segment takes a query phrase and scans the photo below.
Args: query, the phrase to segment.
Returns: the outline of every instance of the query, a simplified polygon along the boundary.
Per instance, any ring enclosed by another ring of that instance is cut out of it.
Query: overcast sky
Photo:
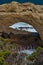
[[[23,30],[31,32],[38,32],[33,28],[34,27],[28,24],[23,22],[18,22],[20,23],[16,23],[8,27],[11,27],[9,28],[20,30],[19,26],[20,27],[31,27],[27,29],[25,28],[21,30]]]

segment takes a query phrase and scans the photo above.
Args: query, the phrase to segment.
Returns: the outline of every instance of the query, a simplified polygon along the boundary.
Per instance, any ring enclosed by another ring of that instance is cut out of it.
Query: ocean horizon
[[[43,0],[0,0],[0,4],[9,3],[13,1],[20,2],[20,3],[29,2],[40,5],[43,5]]]

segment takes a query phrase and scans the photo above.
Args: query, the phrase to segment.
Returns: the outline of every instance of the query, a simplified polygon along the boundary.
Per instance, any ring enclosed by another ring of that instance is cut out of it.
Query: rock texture
[[[10,2],[12,3],[0,5],[0,32],[5,31],[6,32],[15,31],[11,29],[10,30],[9,25],[11,25],[17,22],[23,21],[32,25],[38,32],[39,33],[42,40],[43,42],[43,5],[37,5],[30,3],[21,3],[23,4],[16,2]]]
[[[16,44],[26,47],[30,46],[28,47],[33,49],[38,47],[39,46],[43,47],[43,44],[39,44],[41,43],[41,40],[38,33],[35,33],[25,32],[19,31],[19,33],[15,33],[15,34],[11,32],[10,33],[6,33],[2,32],[1,35],[2,38],[14,40],[12,42],[16,43]],[[37,35],[35,37],[34,33],[35,34]]]

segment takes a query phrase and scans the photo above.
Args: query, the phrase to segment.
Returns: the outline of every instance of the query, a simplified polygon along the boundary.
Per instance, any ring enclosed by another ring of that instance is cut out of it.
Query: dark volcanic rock
[[[8,33],[2,32],[1,36],[4,38],[8,38]]]
[[[9,34],[9,38],[14,38],[14,33],[10,32]]]
[[[32,48],[35,48],[39,46],[43,46],[43,45],[39,44],[41,43],[41,41],[40,37],[38,33],[32,33],[28,32],[28,34],[26,31],[26,34],[19,32],[21,34],[11,33],[13,32],[8,33],[2,32],[2,35],[1,36],[5,38],[14,39],[14,43],[15,41],[16,43],[24,46],[28,46],[28,44],[31,48],[32,45]]]

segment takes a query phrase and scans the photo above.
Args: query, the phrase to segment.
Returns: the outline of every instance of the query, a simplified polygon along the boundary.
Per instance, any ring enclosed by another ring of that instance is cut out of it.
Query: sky
[[[12,1],[15,1],[23,3],[24,2],[31,2],[36,4],[40,4],[41,5],[42,4],[43,6],[43,0],[0,0],[0,4],[8,3]]]
[[[10,26],[9,27],[13,29],[20,30],[19,26],[20,27],[31,27],[27,29],[25,28],[21,29],[29,32],[38,32],[33,28],[34,27],[26,23],[22,22],[17,22],[19,23],[16,23]]]

